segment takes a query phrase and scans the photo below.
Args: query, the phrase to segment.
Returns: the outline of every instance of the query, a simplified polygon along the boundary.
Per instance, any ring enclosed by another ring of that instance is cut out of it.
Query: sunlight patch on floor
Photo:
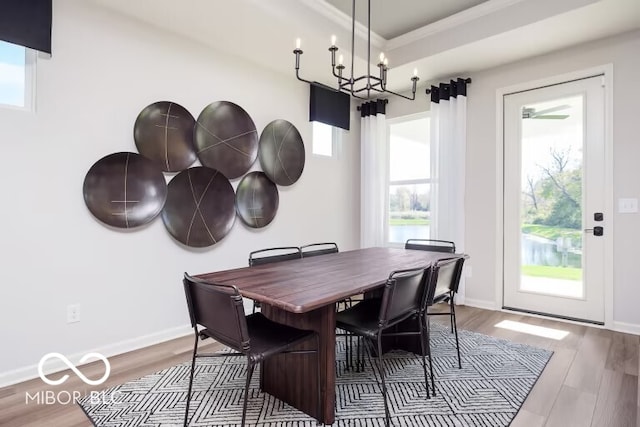
[[[509,320],[504,320],[493,326],[501,328],[528,334],[557,340],[561,340],[566,337],[570,333],[567,331],[528,324]]]

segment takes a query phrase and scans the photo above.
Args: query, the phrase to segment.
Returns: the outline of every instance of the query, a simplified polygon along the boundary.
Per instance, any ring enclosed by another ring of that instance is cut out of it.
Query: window
[[[419,118],[394,122],[389,123],[389,168],[387,241],[392,244],[401,244],[410,238],[429,238],[430,234],[432,185],[431,166],[432,157],[430,140],[430,122],[429,117],[424,116]]]
[[[33,72],[35,60],[35,52],[22,46],[0,41],[0,106],[30,110],[32,109],[33,83]]]
[[[335,148],[336,142],[340,134],[340,130],[324,123],[313,121],[312,124],[313,129],[312,144],[312,154],[330,157],[334,157],[336,149]]]

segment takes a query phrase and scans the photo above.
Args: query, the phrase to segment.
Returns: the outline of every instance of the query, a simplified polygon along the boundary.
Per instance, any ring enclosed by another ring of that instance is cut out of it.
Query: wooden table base
[[[266,304],[262,304],[262,313],[271,320],[303,329],[318,331],[320,339],[320,363],[321,414],[317,414],[317,395],[316,378],[317,361],[314,354],[283,354],[272,357],[264,361],[261,368],[261,389],[326,424],[333,424],[335,416],[335,304],[331,304],[309,312],[300,314],[288,312]],[[310,341],[295,349],[312,349],[315,344]]]

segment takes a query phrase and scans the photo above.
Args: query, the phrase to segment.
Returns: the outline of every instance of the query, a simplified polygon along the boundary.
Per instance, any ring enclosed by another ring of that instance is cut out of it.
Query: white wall
[[[591,68],[609,63],[613,64],[613,99],[614,199],[629,197],[640,198],[640,176],[637,165],[640,158],[640,145],[638,137],[638,102],[640,95],[640,32],[636,31],[540,56],[460,77],[472,77],[473,81],[468,87],[467,153],[466,164],[466,252],[471,255],[472,276],[466,280],[466,302],[483,306],[497,308],[496,293],[496,282],[501,280],[501,272],[496,269],[496,236],[497,194],[496,187],[502,166],[497,163],[496,130],[496,93],[501,88]],[[640,312],[637,308],[637,302],[640,298],[640,272],[637,268],[637,243],[640,239],[640,222],[637,214],[615,214],[607,222],[607,232],[614,233],[613,328],[640,333]],[[428,100],[411,103],[389,103],[387,111],[390,118],[428,110]],[[420,93],[424,97],[423,88]]]
[[[35,366],[44,354],[55,351],[71,356],[98,349],[110,354],[187,332],[188,317],[181,281],[182,272],[198,273],[245,266],[249,251],[263,247],[335,240],[342,249],[354,249],[359,243],[359,123],[352,122],[354,130],[346,134],[337,160],[311,155],[311,128],[308,118],[308,87],[291,76],[282,75],[77,0],[54,2],[53,58],[38,61],[36,114],[0,110],[0,157],[3,161],[0,192],[3,196],[0,283],[0,342],[4,348],[0,360],[0,384],[38,375]],[[307,163],[300,179],[294,186],[280,189],[280,208],[273,223],[263,230],[250,230],[237,220],[233,230],[218,244],[206,250],[187,250],[173,241],[159,218],[141,230],[123,233],[106,228],[90,215],[82,198],[83,178],[93,163],[105,155],[119,151],[136,151],[131,131],[138,112],[147,105],[158,100],[170,100],[185,106],[195,117],[209,103],[225,99],[239,104],[251,115],[259,132],[270,121],[282,117],[297,125],[306,143]],[[66,324],[66,305],[73,303],[81,304],[81,322]]]

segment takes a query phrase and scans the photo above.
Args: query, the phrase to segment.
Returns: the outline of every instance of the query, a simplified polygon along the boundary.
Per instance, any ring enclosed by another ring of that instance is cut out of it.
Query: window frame
[[[427,184],[433,187],[436,182],[434,175],[437,160],[436,155],[435,145],[431,143],[429,135],[430,169],[430,177],[422,179],[400,180],[392,181],[390,175],[391,163],[391,126],[396,124],[419,120],[424,118],[431,120],[431,115],[429,111],[422,112],[393,118],[386,120],[386,151],[385,155],[386,161],[386,174],[385,178],[386,182],[385,188],[384,237],[385,246],[396,248],[404,248],[405,242],[389,242],[389,229],[390,211],[389,207],[390,201],[390,187],[393,185],[410,185]]]

